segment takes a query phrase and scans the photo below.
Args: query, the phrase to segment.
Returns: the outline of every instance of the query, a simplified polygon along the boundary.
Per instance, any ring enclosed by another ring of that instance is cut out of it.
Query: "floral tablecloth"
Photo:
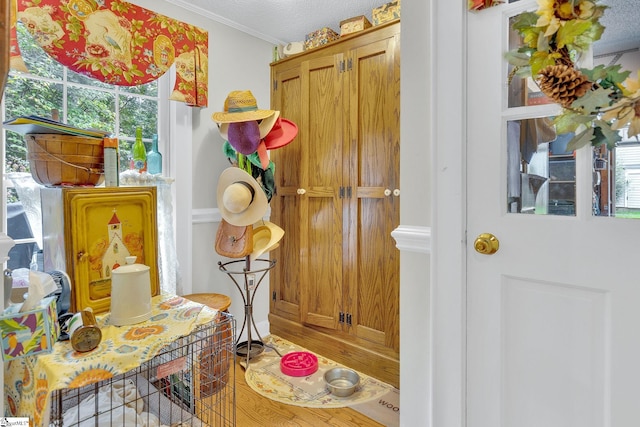
[[[152,298],[152,317],[143,323],[118,327],[109,325],[109,313],[96,316],[98,325],[102,332],[102,340],[98,347],[90,352],[80,353],[73,350],[69,341],[57,342],[52,352],[48,354],[21,358],[5,363],[4,379],[5,407],[8,416],[29,417],[33,425],[40,426],[47,425],[51,394],[55,390],[80,387],[110,378],[136,368],[142,363],[153,358],[165,345],[169,344],[179,337],[187,335],[193,331],[195,327],[214,321],[217,311],[175,295],[161,294]]]

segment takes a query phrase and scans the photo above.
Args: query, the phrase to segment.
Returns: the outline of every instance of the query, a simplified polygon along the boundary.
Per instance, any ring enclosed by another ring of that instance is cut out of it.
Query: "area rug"
[[[337,397],[332,395],[326,387],[323,377],[327,370],[337,366],[343,366],[316,353],[318,360],[318,370],[309,376],[301,377],[294,377],[283,374],[280,368],[280,357],[270,346],[277,348],[282,355],[295,351],[308,351],[303,348],[274,335],[264,338],[265,351],[260,355],[250,360],[249,367],[245,371],[245,378],[247,383],[256,392],[270,399],[283,403],[298,406],[318,408],[330,408],[351,407],[376,420],[384,413],[388,421],[378,421],[388,426],[398,425],[397,420],[399,413],[399,391],[392,386],[376,379],[360,373],[360,387],[354,394],[348,397]]]
[[[349,406],[353,409],[382,424],[387,427],[399,427],[400,401],[400,394],[398,389],[392,387],[392,389],[380,397],[363,403],[359,403]]]

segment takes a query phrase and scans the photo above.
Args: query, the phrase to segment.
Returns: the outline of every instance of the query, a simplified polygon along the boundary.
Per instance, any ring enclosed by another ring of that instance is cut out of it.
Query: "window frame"
[[[175,66],[157,80],[157,96],[142,95],[121,90],[116,86],[106,88],[102,86],[96,87],[82,83],[69,81],[68,68],[63,66],[62,80],[39,76],[29,73],[10,71],[8,80],[17,75],[21,77],[37,81],[49,82],[62,85],[62,108],[60,112],[60,121],[66,123],[68,115],[68,93],[76,88],[82,88],[112,93],[115,97],[115,110],[114,137],[124,141],[133,141],[134,137],[120,137],[119,132],[119,120],[120,114],[118,96],[138,97],[144,99],[157,100],[157,119],[158,149],[163,155],[163,176],[167,176],[167,172],[173,169],[171,165],[171,144],[169,137],[171,129],[169,116],[171,112],[169,97],[171,93],[170,83],[175,79]],[[7,178],[6,164],[6,131],[2,128],[0,155],[3,161],[2,178],[2,194],[1,231],[8,236],[7,211],[7,190],[13,187],[11,180]],[[6,115],[5,102],[6,91],[0,100],[0,116],[3,122],[8,119]],[[39,238],[34,238],[13,239],[16,245],[20,244],[37,243]],[[150,134],[144,141],[150,145],[151,139]]]

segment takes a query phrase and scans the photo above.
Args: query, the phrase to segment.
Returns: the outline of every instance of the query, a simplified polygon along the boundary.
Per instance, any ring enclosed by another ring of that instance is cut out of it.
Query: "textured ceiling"
[[[275,44],[284,44],[294,41],[303,41],[306,34],[324,27],[328,27],[339,33],[340,29],[340,21],[353,17],[364,15],[371,21],[371,10],[391,0],[247,0],[167,0],[168,2],[199,13],[220,22],[224,23]]]
[[[294,41],[303,41],[306,34],[326,26],[339,33],[340,21],[363,14],[371,21],[371,10],[389,0],[166,0],[171,3],[196,12],[275,44],[284,44]],[[640,0],[600,0],[599,4],[610,5],[601,21],[606,27],[602,40],[594,46],[594,53],[599,54],[636,48],[640,48]]]
[[[594,54],[600,54],[640,48],[640,0],[603,0],[598,3],[609,6],[604,15],[601,19],[601,23],[606,27],[602,38],[594,47]]]

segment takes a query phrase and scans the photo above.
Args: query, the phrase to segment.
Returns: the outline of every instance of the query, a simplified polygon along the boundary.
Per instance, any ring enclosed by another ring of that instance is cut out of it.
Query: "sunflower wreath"
[[[598,146],[605,143],[611,149],[621,140],[618,130],[628,127],[628,137],[637,137],[640,133],[640,70],[636,79],[629,77],[630,71],[623,71],[620,65],[607,66],[599,65],[592,69],[579,68],[577,64],[582,56],[602,35],[605,28],[599,21],[609,6],[598,5],[596,0],[538,0],[539,9],[535,12],[525,12],[514,18],[513,27],[523,38],[523,46],[506,53],[506,60],[514,66],[509,78],[509,83],[514,76],[531,77],[545,95],[562,106],[562,113],[554,118],[557,133],[574,132],[574,136],[567,147],[571,151],[586,145]]]

